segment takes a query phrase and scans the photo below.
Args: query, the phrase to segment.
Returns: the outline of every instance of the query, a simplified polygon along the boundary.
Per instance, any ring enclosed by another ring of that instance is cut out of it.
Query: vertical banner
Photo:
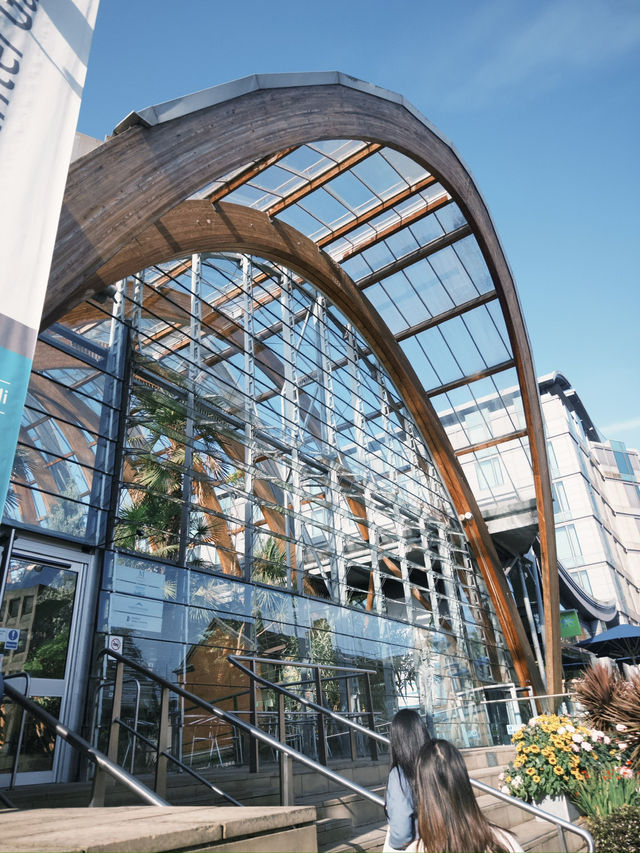
[[[4,507],[41,316],[79,110],[99,0],[0,0],[0,510]]]

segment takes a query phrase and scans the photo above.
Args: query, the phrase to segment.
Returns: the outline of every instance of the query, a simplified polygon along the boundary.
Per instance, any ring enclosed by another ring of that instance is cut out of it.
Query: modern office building
[[[619,622],[640,624],[640,456],[637,450],[628,450],[622,442],[605,439],[594,425],[580,397],[562,374],[555,373],[540,380],[541,399],[548,440],[548,455],[552,480],[558,560],[589,595],[600,601],[615,601]]]
[[[372,697],[347,695],[338,682],[327,688],[329,704],[355,713],[374,710],[388,719],[398,705],[417,706],[435,716],[444,735],[460,696],[509,684],[530,685],[537,693],[561,690],[560,630],[552,500],[535,372],[514,283],[484,202],[453,146],[402,98],[340,74],[255,76],[130,114],[107,142],[85,152],[70,168],[45,309],[3,523],[2,619],[5,673],[29,670],[32,694],[70,726],[87,730],[105,695],[96,682],[107,670],[93,662],[108,637],[126,655],[171,681],[241,713],[248,709],[244,677],[227,662],[228,653],[252,652],[282,661],[278,677],[291,679],[287,659],[372,669]],[[507,579],[499,521],[482,515],[487,494],[500,495],[504,517],[526,504],[529,543],[536,539],[546,646],[537,659]],[[20,755],[18,781],[68,778],[73,771],[69,755],[33,726]],[[173,709],[183,755],[206,736],[184,706]],[[10,769],[16,722],[6,712],[0,774]],[[500,482],[500,458],[517,458],[521,476],[517,489]],[[152,726],[156,695],[142,691],[138,718]],[[471,742],[483,743],[483,730],[473,727]],[[449,420],[466,408],[454,431]]]
[[[619,442],[602,440],[577,393],[563,375],[555,373],[539,381],[551,477],[557,549],[560,602],[566,625],[562,632],[567,648],[576,638],[587,638],[605,627],[622,622],[640,622],[638,551],[640,523],[639,463],[637,450],[628,450]],[[462,468],[477,497],[478,503],[499,552],[541,665],[545,645],[534,495],[526,455],[511,448],[490,446],[462,456]],[[519,422],[519,390],[514,387],[497,395],[491,392],[479,401],[479,407],[462,404],[443,412],[441,417],[454,448],[464,441],[464,435],[471,432],[479,443],[495,429],[495,421],[505,417],[505,411],[513,423]],[[570,663],[572,651],[565,647],[565,663]]]

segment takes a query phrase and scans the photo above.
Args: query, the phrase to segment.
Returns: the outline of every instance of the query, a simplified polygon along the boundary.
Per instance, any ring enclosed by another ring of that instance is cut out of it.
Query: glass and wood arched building
[[[342,74],[255,76],[133,113],[116,128],[113,137],[71,165],[43,319],[4,522],[7,535],[4,619],[13,618],[35,645],[13,652],[18,668],[46,644],[36,629],[38,601],[64,600],[77,678],[67,687],[71,664],[58,660],[59,706],[70,721],[82,714],[91,646],[102,647],[105,635],[122,636],[125,652],[211,698],[234,691],[224,653],[245,648],[274,656],[371,666],[378,671],[376,702],[387,715],[399,704],[419,704],[437,717],[465,690],[514,681],[545,691],[494,544],[459,461],[517,457],[530,468],[530,480],[516,496],[534,506],[540,541],[546,636],[546,689],[553,694],[561,689],[558,592],[550,489],[538,393],[527,336],[512,276],[483,199],[453,146],[402,98]],[[465,421],[453,447],[442,424],[465,404]],[[510,401],[497,416],[505,389]]]

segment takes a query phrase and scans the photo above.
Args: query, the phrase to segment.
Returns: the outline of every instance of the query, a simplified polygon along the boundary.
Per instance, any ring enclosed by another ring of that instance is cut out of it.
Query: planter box
[[[565,794],[553,797],[549,796],[545,797],[542,801],[536,804],[538,807],[549,813],[572,823],[575,823],[580,814],[574,805]],[[536,820],[543,822],[542,818],[536,817]]]

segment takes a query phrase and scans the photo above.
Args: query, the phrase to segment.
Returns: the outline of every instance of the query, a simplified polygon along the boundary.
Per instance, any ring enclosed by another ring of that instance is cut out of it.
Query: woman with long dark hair
[[[435,739],[422,747],[418,756],[416,768],[416,785],[419,840],[413,849],[421,853],[500,853],[521,853],[522,849],[514,837],[501,828],[490,823],[481,812],[476,801],[463,757],[458,749],[447,740]]]
[[[385,798],[385,809],[388,821],[388,829],[383,851],[404,850],[417,836],[415,808],[415,777],[416,759],[420,749],[431,739],[426,725],[415,710],[403,709],[396,713],[391,723],[390,732],[390,769]]]

